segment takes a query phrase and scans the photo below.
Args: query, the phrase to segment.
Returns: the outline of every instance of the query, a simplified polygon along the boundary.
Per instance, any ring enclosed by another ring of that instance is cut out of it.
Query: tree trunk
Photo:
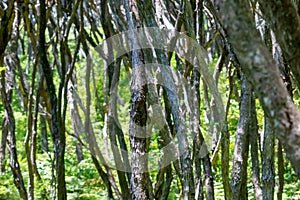
[[[202,134],[200,128],[199,129],[200,123],[200,74],[197,70],[193,70],[192,79],[192,89],[190,92],[189,96],[191,96],[191,109],[195,111],[191,113],[191,124],[193,140],[193,154],[195,170],[195,199],[198,200],[203,200],[204,198],[203,192],[202,173],[201,165],[202,163],[201,159],[203,158],[203,151],[200,150],[202,149],[203,150],[203,146],[201,145],[205,145],[205,142],[200,140],[200,136],[198,135]]]
[[[2,101],[4,108],[4,118],[2,124],[2,142],[7,139],[10,158],[10,165],[13,175],[14,183],[17,188],[21,198],[27,200],[27,192],[24,183],[23,178],[18,160],[17,151],[15,132],[15,120],[12,107],[12,90],[14,86],[14,79],[15,69],[7,65],[6,69],[0,69],[1,76],[0,81],[1,95]],[[14,21],[15,13],[14,6],[14,2],[8,2],[7,9],[3,12],[1,12],[0,33],[1,37],[0,46],[0,67],[4,66],[4,53],[12,32],[12,26]],[[2,147],[2,153],[5,153],[4,148],[5,144]],[[1,157],[5,158],[3,155]]]
[[[109,93],[110,93],[108,117],[108,124],[109,136],[111,144],[111,150],[112,150],[115,163],[115,166],[117,170],[118,176],[123,198],[125,200],[130,198],[130,194],[129,187],[128,183],[126,179],[126,173],[129,182],[130,180],[130,166],[128,158],[128,151],[125,143],[123,140],[123,132],[121,128],[118,120],[117,109],[117,105],[118,83],[120,72],[120,61],[115,63],[111,63],[111,67],[113,67],[113,76],[109,78],[109,82],[111,82],[110,86],[111,86]],[[123,144],[120,149],[116,139],[119,135],[119,144]],[[123,156],[123,161],[121,156],[121,155]]]
[[[290,66],[290,68],[293,73],[294,79],[299,89],[300,87],[300,47],[299,49],[300,41],[300,34],[298,34],[300,30],[300,17],[297,11],[295,4],[292,0],[283,0],[269,1],[259,0],[260,7],[264,15],[271,26],[271,28],[274,32],[277,40],[283,50],[283,53],[287,61]]]
[[[14,2],[10,2],[7,4],[7,8],[3,13],[2,9],[0,15],[1,19],[0,24],[0,33],[1,37],[0,42],[0,66],[4,68],[4,53],[11,36],[13,23],[14,21],[15,14],[14,13]],[[5,169],[5,159],[6,143],[8,135],[8,130],[6,126],[8,122],[6,118],[8,117],[4,117],[2,124],[1,144],[0,149],[0,160],[1,164],[0,175]],[[5,69],[0,68],[2,69],[0,71],[3,81],[1,84],[2,86],[0,87],[4,94],[5,93],[6,93],[5,73]],[[11,88],[8,93],[7,95],[11,96],[12,92],[12,88]],[[13,72],[12,75],[14,74]]]
[[[232,179],[231,184],[232,194],[234,200],[243,199],[247,199],[247,164],[249,144],[249,132],[251,105],[252,91],[250,83],[246,79],[246,77],[242,74],[241,83],[241,93],[240,112],[240,116],[236,132],[236,138],[233,157]]]
[[[283,155],[282,146],[280,141],[278,141],[277,148],[278,149],[277,152],[278,162],[277,160],[278,170],[279,182],[277,194],[277,200],[282,200],[282,196],[284,187],[284,162]]]
[[[282,51],[276,39],[273,31],[271,31],[272,48],[272,52],[275,63],[275,64],[278,68],[280,70],[282,79],[289,93],[291,98],[293,98],[293,87],[291,82],[291,78],[289,74],[288,67],[286,63],[283,58]],[[278,183],[277,198],[278,200],[282,200],[282,196],[284,185],[284,163],[282,146],[280,141],[278,141],[277,146],[277,153],[278,173]]]
[[[264,123],[264,131],[261,137],[262,145],[261,151],[262,161],[262,194],[263,200],[270,200],[274,199],[275,176],[274,165],[274,130],[270,121],[267,116],[266,118],[265,116]]]
[[[41,142],[41,146],[42,150],[46,151],[44,152],[49,152],[48,142],[47,125],[46,115],[48,114],[45,113],[40,113],[40,128]],[[41,96],[40,100],[41,98],[41,103],[43,106],[43,102],[44,100]]]
[[[53,83],[52,71],[49,64],[47,57],[46,48],[45,44],[46,44],[45,36],[46,24],[47,23],[46,18],[46,9],[45,0],[40,0],[40,15],[39,24],[40,22],[39,31],[39,44],[40,62],[42,67],[48,90],[50,98],[51,110],[51,114],[52,136],[54,144],[55,164],[56,169],[57,191],[57,196],[59,200],[67,199],[65,176],[64,154],[65,148],[65,133],[61,131],[61,127],[59,126],[60,122],[59,123],[60,116],[58,116],[57,104],[57,100],[54,82]]]
[[[176,135],[178,142],[178,147],[180,156],[181,178],[182,191],[184,199],[190,199],[194,198],[194,188],[192,168],[192,164],[190,155],[190,151],[184,121],[180,109],[179,98],[177,94],[174,79],[171,70],[169,67],[169,62],[165,51],[159,49],[155,49],[152,54],[156,54],[158,63],[163,64],[161,68],[161,75],[163,78],[162,82],[163,88],[166,93],[168,103],[170,106],[173,119],[175,127]],[[145,13],[145,17],[146,25],[152,27],[157,27],[157,23],[156,23],[152,9],[151,1],[147,0],[144,5],[140,5],[143,11],[149,10],[149,12]],[[159,33],[152,39],[156,44],[160,43],[161,38],[159,38]],[[190,2],[185,2],[188,4]]]
[[[152,191],[150,191],[151,185],[151,180],[149,183],[148,164],[148,142],[146,130],[147,118],[147,108],[146,104],[148,93],[148,87],[146,84],[146,78],[144,62],[144,56],[142,50],[134,49],[139,46],[136,36],[133,34],[129,34],[130,49],[133,49],[131,53],[132,69],[132,73],[130,89],[131,93],[130,120],[129,131],[130,135],[131,157],[131,199],[152,199],[153,197]],[[125,8],[129,31],[135,29],[137,25],[141,25],[141,21],[140,14],[134,9],[138,6],[136,1],[132,6],[131,4],[132,11],[129,7],[129,2],[125,0]],[[136,22],[133,18],[131,11],[135,14]]]
[[[228,129],[228,114],[230,106],[230,102],[232,98],[233,88],[235,79],[234,78],[235,72],[236,71],[232,72],[232,65],[228,65],[229,69],[228,71],[229,77],[229,92],[225,110],[225,115],[224,126],[222,131],[221,142],[221,147],[222,153],[221,157],[222,163],[222,179],[224,191],[225,200],[229,200],[232,199],[232,194],[229,179],[229,171],[230,141],[230,133]]]
[[[17,188],[21,198],[27,200],[27,192],[24,183],[23,178],[18,160],[16,143],[15,130],[15,120],[13,112],[11,105],[12,101],[12,90],[11,86],[7,87],[6,78],[6,73],[11,75],[15,73],[12,71],[8,67],[8,69],[1,71],[1,92],[2,102],[5,108],[4,113],[4,117],[2,125],[2,131],[3,135],[7,135],[8,148],[10,157],[10,166],[13,174],[14,182],[14,183]],[[0,66],[3,66],[3,53],[2,55],[0,51]]]
[[[5,159],[6,151],[7,138],[8,132],[6,128],[5,127],[6,125],[6,121],[4,120],[3,119],[1,128],[2,132],[1,137],[0,156],[0,160],[1,164],[0,169],[0,175],[2,175],[5,171],[6,157]]]
[[[231,37],[229,38],[232,45],[242,66],[242,70],[254,87],[256,93],[259,98],[266,115],[269,117],[273,126],[276,131],[276,135],[283,144],[286,154],[292,165],[299,179],[300,177],[300,123],[300,114],[297,108],[293,103],[280,77],[278,70],[273,62],[270,54],[260,38],[257,32],[250,13],[247,1],[236,1],[230,0],[223,3],[221,3],[221,15],[228,33]]]
[[[68,87],[69,87],[68,92],[68,101],[70,112],[70,114],[72,121],[71,121],[74,133],[76,136],[76,137],[80,138],[80,135],[84,132],[83,123],[79,114],[78,105],[74,97],[73,96],[73,90],[76,90],[76,85],[75,85],[77,81],[75,77],[75,73],[74,72],[73,79],[73,80],[69,82]],[[82,145],[80,144],[81,143],[77,141],[75,142],[77,159],[78,163],[79,163],[84,159],[82,149]],[[73,81],[74,85],[72,83]]]
[[[207,199],[212,200],[214,200],[214,178],[211,164],[209,154],[208,154],[202,158],[202,160],[204,171],[204,182],[206,193],[206,195]],[[208,152],[203,135],[202,135],[200,131],[200,139],[202,144],[202,148],[203,148],[205,149],[203,150]]]
[[[249,136],[250,140],[251,149],[252,177],[252,182],[254,189],[255,200],[261,200],[262,198],[262,193],[260,175],[260,165],[258,151],[259,153],[259,147],[258,143],[259,139],[258,128],[258,124],[256,110],[255,100],[255,96],[253,95],[252,95],[251,99],[250,112],[251,110],[250,117],[250,121],[249,130],[251,131]]]

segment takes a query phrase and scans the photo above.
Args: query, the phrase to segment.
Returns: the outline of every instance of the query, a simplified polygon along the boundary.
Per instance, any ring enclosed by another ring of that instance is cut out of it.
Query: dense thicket
[[[0,1],[0,82],[1,98],[0,109],[1,131],[0,158],[0,199],[147,199],[263,199],[299,198],[300,158],[300,112],[298,108],[300,83],[300,1],[286,0],[237,0],[218,1],[204,0],[119,0],[28,0]]]

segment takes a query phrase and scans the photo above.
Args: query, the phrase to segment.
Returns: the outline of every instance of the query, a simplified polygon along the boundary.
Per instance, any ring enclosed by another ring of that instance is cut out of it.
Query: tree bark
[[[7,66],[6,69],[0,69],[1,76],[0,81],[1,97],[4,108],[4,118],[2,124],[2,144],[7,140],[8,144],[8,148],[10,157],[10,165],[12,172],[15,186],[17,187],[19,194],[21,198],[27,200],[27,192],[24,183],[22,174],[18,160],[17,151],[15,132],[15,120],[13,111],[12,106],[12,90],[14,86],[14,79],[15,69],[11,67]],[[9,1],[7,7],[7,9],[3,12],[0,13],[1,17],[0,28],[1,41],[0,42],[0,68],[4,67],[4,53],[11,36],[13,23],[15,18],[14,1]],[[1,145],[2,149],[2,153],[4,153],[4,145]],[[3,155],[0,157],[4,157]]]
[[[241,81],[241,93],[240,112],[240,116],[236,132],[236,138],[233,157],[232,180],[231,182],[232,196],[234,200],[243,199],[247,199],[247,170],[247,164],[249,144],[249,132],[251,105],[252,91],[250,83],[245,79],[247,78],[242,74]]]
[[[0,156],[1,167],[0,170],[0,175],[1,175],[5,172],[6,158],[6,150],[7,138],[8,132],[6,128],[4,128],[6,125],[6,120],[2,120],[2,124],[1,128],[2,132],[1,137]]]
[[[300,17],[297,10],[295,3],[291,0],[279,0],[269,1],[259,0],[260,7],[264,15],[271,26],[271,29],[274,31],[276,38],[282,49],[287,62],[290,66],[290,68],[293,73],[294,79],[299,89],[300,87],[300,47],[299,49],[300,43],[300,34],[298,34],[300,31]]]
[[[170,105],[172,115],[175,127],[176,135],[178,142],[178,147],[180,156],[181,178],[182,191],[184,199],[190,199],[194,198],[194,188],[192,167],[192,163],[190,155],[190,151],[184,121],[180,109],[179,98],[177,94],[175,85],[174,78],[171,71],[169,67],[169,62],[165,51],[159,49],[155,49],[152,53],[156,55],[158,63],[163,64],[161,68],[161,74],[163,78],[162,82],[163,88],[166,92],[168,104]],[[139,8],[143,11],[150,11],[148,12],[142,12],[145,17],[144,18],[146,25],[150,27],[157,27],[157,24],[155,20],[155,16],[153,12],[152,2],[150,0],[146,0],[143,4],[139,3]],[[152,38],[155,43],[160,43],[161,38],[159,38],[159,34],[157,34],[156,37]],[[183,6],[182,11],[186,11],[184,5],[190,6],[190,2],[186,1],[181,3]],[[192,30],[190,26],[188,28]]]
[[[300,115],[299,111],[292,101],[280,77],[278,70],[275,65],[269,52],[261,40],[253,22],[249,9],[247,1],[236,1],[230,0],[223,3],[221,3],[221,10],[220,12],[227,31],[230,36],[229,40],[234,48],[242,67],[242,70],[253,86],[258,97],[266,114],[270,119],[273,126],[276,131],[276,135],[282,143],[286,152],[286,154],[292,165],[299,179],[300,177]]]
[[[232,72],[232,65],[228,65],[229,69],[228,71],[229,77],[229,92],[225,110],[225,115],[224,126],[222,131],[221,140],[221,147],[222,153],[221,157],[222,163],[222,179],[224,191],[225,200],[229,200],[232,199],[232,193],[229,180],[229,171],[230,141],[230,133],[228,129],[228,114],[230,106],[230,102],[232,98],[234,79],[235,72],[236,71]]]
[[[272,125],[268,117],[265,117],[264,122],[264,131],[261,137],[262,145],[261,149],[262,165],[262,196],[263,200],[270,200],[274,199],[275,176],[274,165],[274,133]]]
[[[6,73],[12,75],[10,74],[15,72],[10,70],[8,67],[8,69],[1,71],[1,94],[2,102],[5,108],[4,113],[4,118],[2,124],[2,137],[6,135],[7,137],[8,147],[10,158],[10,166],[13,174],[14,182],[14,183],[17,188],[21,198],[27,200],[27,192],[24,183],[22,174],[18,160],[16,141],[15,132],[15,120],[12,107],[11,105],[12,101],[12,89],[10,85],[7,89],[6,77]],[[3,53],[0,52],[0,66],[3,66],[3,62],[4,56],[3,58]]]
[[[278,149],[277,152],[278,162],[277,160],[278,170],[279,182],[277,194],[277,198],[278,200],[282,200],[282,195],[284,191],[283,192],[284,186],[284,164],[283,153],[282,146],[280,141],[278,141],[277,148]]]
[[[291,78],[289,74],[289,69],[286,63],[283,58],[282,51],[276,39],[273,31],[271,31],[272,49],[273,58],[278,69],[280,70],[282,79],[291,98],[293,98],[293,87],[291,82]],[[282,146],[280,141],[278,141],[277,146],[277,152],[278,182],[277,198],[278,200],[282,200],[282,197],[284,185],[284,163]]]
[[[260,177],[260,165],[258,151],[259,153],[259,147],[258,143],[259,139],[258,128],[258,124],[256,110],[255,100],[255,96],[253,94],[251,98],[250,117],[250,123],[249,128],[251,132],[249,137],[250,141],[251,149],[252,177],[252,182],[254,189],[254,195],[256,200],[261,200],[262,198],[261,180]]]
[[[193,157],[195,169],[195,199],[198,200],[203,200],[204,198],[203,192],[202,173],[201,165],[202,163],[201,158],[203,157],[202,153],[203,153],[203,146],[201,145],[205,145],[205,142],[200,140],[200,139],[199,135],[202,134],[200,128],[199,129],[200,123],[200,74],[197,70],[193,70],[192,79],[192,90],[189,95],[190,97],[191,95],[191,108],[195,112],[191,113],[191,124],[193,139]],[[202,151],[201,150],[202,147]]]
[[[83,123],[81,118],[79,114],[78,105],[74,97],[73,96],[73,90],[76,90],[76,84],[77,82],[76,75],[74,72],[73,76],[72,81],[69,82],[68,87],[68,101],[70,112],[70,114],[72,121],[71,121],[73,129],[75,135],[80,138],[80,135],[84,132]],[[82,146],[79,141],[75,142],[77,159],[78,163],[80,163],[83,159],[84,161]]]
[[[148,94],[147,93],[148,88],[146,84],[146,78],[144,62],[144,56],[142,50],[136,49],[139,45],[136,36],[133,34],[129,34],[129,40],[132,51],[131,54],[132,70],[132,74],[130,88],[131,95],[130,116],[130,121],[129,130],[130,136],[131,158],[131,199],[149,199],[153,198],[152,191],[149,191],[149,184],[153,184],[149,182],[148,172],[148,145],[146,129],[147,119],[147,108],[146,103]],[[129,31],[135,29],[137,25],[141,25],[140,17],[136,10],[137,6],[136,2],[132,2],[131,10],[129,6],[129,2],[125,0],[125,8]],[[132,18],[135,17],[136,21]],[[134,12],[135,16],[132,16]]]
[[[14,11],[14,2],[9,2],[7,5],[7,9],[3,12],[1,7],[1,11],[0,15],[1,19],[0,24],[0,33],[1,37],[0,42],[0,65],[1,69],[0,72],[2,76],[2,79],[4,79],[1,88],[2,92],[6,92],[5,77],[5,69],[1,68],[4,67],[4,53],[8,43],[11,37],[12,29],[15,16]],[[7,127],[6,126],[8,122],[6,121],[9,120],[4,118],[2,122],[1,147],[0,145],[0,160],[1,164],[0,175],[5,169],[5,158],[6,144],[8,133]],[[11,96],[12,92],[11,90],[9,93],[8,91],[8,95]]]
[[[42,150],[46,151],[44,152],[49,152],[48,142],[47,125],[47,118],[46,120],[47,116],[46,117],[47,113],[40,113],[40,128],[41,142],[41,146]],[[41,98],[41,104],[43,105],[44,98],[41,97],[40,100]]]
[[[147,182],[148,168],[148,161],[147,152],[148,154],[147,143],[146,127],[147,119],[147,108],[146,104],[147,92],[147,86],[142,80],[146,80],[142,58],[142,52],[138,50],[134,50],[132,53],[132,67],[133,69],[131,81],[131,96],[130,119],[130,135],[131,157],[131,174],[132,172],[131,181],[131,185],[132,199],[149,199],[150,197],[148,186],[148,184],[152,184]]]
[[[113,154],[118,176],[123,198],[125,200],[130,198],[129,186],[126,177],[126,173],[129,182],[130,180],[130,166],[128,158],[128,151],[123,137],[123,132],[121,128],[118,120],[117,109],[117,105],[118,83],[120,72],[120,67],[121,63],[120,62],[115,62],[111,64],[113,68],[113,76],[108,78],[111,83],[109,104],[108,119],[108,124],[109,136],[111,144],[111,147]],[[119,148],[117,141],[117,135],[119,140],[121,148]],[[123,156],[123,161],[121,156],[121,155]]]
[[[28,198],[28,195],[25,187],[23,178],[18,159],[15,132],[15,120],[13,112],[11,105],[12,100],[9,96],[10,91],[9,90],[5,91],[6,89],[5,75],[5,71],[1,71],[1,92],[2,102],[5,108],[4,113],[5,113],[4,118],[2,125],[2,132],[8,135],[7,136],[8,147],[10,158],[10,166],[12,171],[14,182],[14,183],[17,188],[21,198],[25,200],[29,199]],[[1,54],[0,55],[0,66],[3,66],[3,58]],[[8,73],[12,73],[14,72],[9,72],[9,69],[7,69]]]
[[[47,57],[46,48],[45,44],[46,44],[45,36],[46,24],[47,23],[46,18],[46,9],[45,0],[41,0],[40,3],[39,36],[39,44],[40,62],[42,67],[48,90],[50,98],[51,110],[51,114],[52,136],[54,144],[55,164],[56,170],[57,192],[57,196],[59,200],[67,199],[66,185],[65,180],[65,167],[64,163],[65,139],[65,133],[61,131],[61,127],[59,127],[60,121],[59,123],[60,116],[58,116],[57,103],[57,98],[54,84],[53,79],[52,71],[49,64]]]

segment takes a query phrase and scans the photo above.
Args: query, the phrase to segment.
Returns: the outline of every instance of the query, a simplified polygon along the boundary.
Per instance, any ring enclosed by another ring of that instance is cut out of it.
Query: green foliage
[[[66,140],[65,167],[68,199],[95,200],[107,198],[107,192],[105,186],[94,165],[89,152],[84,146],[83,148],[84,160],[79,163],[77,161],[75,145],[78,141],[72,137],[67,135]],[[89,84],[91,90],[97,91],[98,98],[95,98],[95,94],[92,94],[91,111],[91,118],[93,128],[100,146],[104,144],[103,139],[104,117],[105,109],[104,105],[105,101],[104,86],[104,65],[104,61],[100,58],[95,50],[91,50],[93,70]],[[121,65],[118,89],[119,96],[117,108],[118,114],[118,118],[125,135],[125,141],[129,144],[128,134],[130,102],[131,97],[130,88],[130,67]],[[27,184],[28,176],[28,169],[24,144],[24,140],[27,129],[27,117],[25,112],[21,106],[17,96],[14,91],[12,104],[16,123],[16,135],[19,163],[22,171],[25,184]],[[41,150],[39,143],[36,164],[42,180],[35,179],[35,195],[36,199],[43,199],[44,196],[50,197],[52,180],[52,173],[53,153],[47,153]],[[238,123],[239,115],[239,104],[240,86],[237,80],[234,86],[227,119],[230,136],[230,161],[233,154],[236,128]],[[13,182],[13,177],[9,167],[8,158],[6,158],[6,171],[0,177],[0,199],[6,199],[15,200],[19,199],[19,195]],[[300,182],[293,171],[289,162],[285,160],[285,169],[284,180],[286,184],[284,188],[284,199],[296,198],[300,198]],[[85,55],[80,54],[75,62],[76,70],[77,86],[76,90],[81,99],[83,104],[86,105],[86,87],[85,78],[86,64],[87,60]],[[216,199],[224,199],[221,169],[222,165],[221,160],[219,158],[214,173],[215,193]],[[161,155],[159,141],[161,138],[154,127],[150,141],[149,151],[154,155],[152,159],[158,159]],[[229,93],[228,73],[223,70],[220,76],[218,88],[221,94],[225,106]],[[202,99],[200,103],[201,124],[200,128],[206,140],[209,140],[209,122],[205,112],[207,108]],[[180,199],[180,182],[173,168],[173,179],[169,195],[169,199]],[[262,130],[264,113],[262,108],[257,99],[256,100],[258,124],[260,133]],[[251,163],[249,157],[248,164],[248,181],[247,185],[249,196],[253,199],[253,187],[251,181]],[[28,59],[28,52],[20,56],[21,68],[25,71]],[[68,45],[73,53],[76,39],[72,34],[68,41]],[[171,60],[171,66],[174,70],[178,70],[174,52],[173,52]],[[66,125],[66,129],[72,131],[71,118],[67,113]],[[54,70],[54,81],[57,88],[60,80],[57,70]],[[300,105],[299,91],[296,89],[294,99],[296,104]],[[209,69],[213,70],[218,60],[216,57],[209,65]],[[0,120],[2,121],[4,113],[4,107],[0,101]],[[50,152],[53,152],[53,144],[49,133],[48,137]],[[151,172],[150,174],[153,181],[155,183],[157,172]],[[50,63],[54,63],[54,57],[50,52],[48,59]],[[200,84],[201,90],[201,97],[204,97],[203,84]],[[40,140],[40,126],[37,131],[38,133],[38,140]],[[31,82],[31,72],[28,75],[28,82]],[[79,110],[82,120],[84,115],[83,111]],[[6,69],[5,67],[0,67],[0,72]],[[25,43],[28,43],[28,38],[24,37]],[[203,27],[208,30],[207,24]],[[85,137],[80,138],[85,142]],[[51,44],[48,48],[54,48]],[[180,60],[184,63],[184,57]],[[162,98],[160,103],[164,103]],[[112,174],[117,174],[114,170]],[[214,57],[219,56],[215,53]]]
[[[7,70],[6,69],[6,67],[4,66],[2,67],[0,67],[0,72],[3,71]]]
[[[0,200],[8,200],[6,199],[14,200],[18,200],[19,198],[19,194],[13,182],[11,170],[10,170],[7,165],[7,170],[1,175],[0,176]]]

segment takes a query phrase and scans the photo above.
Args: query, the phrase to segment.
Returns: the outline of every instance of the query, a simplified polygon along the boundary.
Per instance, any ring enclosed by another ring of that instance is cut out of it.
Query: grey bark
[[[229,91],[228,98],[226,103],[225,114],[224,126],[222,130],[221,141],[221,147],[222,153],[221,157],[222,163],[222,179],[223,183],[225,200],[230,199],[232,199],[232,194],[229,179],[229,163],[230,139],[230,133],[228,129],[228,115],[230,106],[230,102],[232,98],[234,82],[235,80],[234,75],[235,77],[235,71],[232,72],[232,65],[228,65],[229,69],[228,71],[229,77]]]
[[[111,64],[114,69],[112,77],[109,77],[111,83],[108,115],[108,125],[109,135],[115,163],[117,170],[120,185],[122,193],[123,199],[130,199],[130,194],[129,187],[128,183],[130,180],[130,166],[128,158],[128,152],[127,147],[125,143],[122,129],[118,120],[117,107],[118,82],[120,73],[120,61]],[[119,148],[117,141],[118,137],[119,141],[121,148]],[[126,176],[127,175],[128,180],[127,182]]]
[[[167,96],[168,103],[170,106],[173,119],[175,127],[176,135],[178,141],[178,145],[180,157],[181,176],[181,181],[183,196],[184,199],[190,199],[194,198],[194,188],[192,167],[192,163],[190,155],[190,151],[184,123],[180,109],[179,98],[176,92],[175,84],[174,79],[171,72],[169,68],[167,67],[169,63],[165,52],[161,50],[155,50],[154,54],[155,53],[157,57],[158,63],[164,64],[161,68],[161,74],[163,78],[162,84]],[[148,10],[152,11],[148,13],[146,19],[146,26],[152,26],[157,27],[157,23],[155,22],[154,17],[153,10],[151,6],[151,1],[147,0],[143,10]],[[160,39],[158,34],[157,37],[152,39],[156,42],[160,44],[161,37]],[[190,2],[186,2],[181,5],[183,5],[190,6]],[[183,6],[182,11],[186,8]]]
[[[52,129],[51,131],[54,144],[55,163],[56,171],[57,190],[58,200],[62,200],[67,198],[65,178],[64,160],[65,140],[65,133],[61,131],[61,127],[59,126],[60,122],[60,116],[58,116],[58,109],[57,111],[58,103],[56,93],[55,86],[53,82],[52,71],[49,64],[47,57],[46,48],[45,43],[46,45],[45,33],[47,20],[46,22],[46,5],[44,0],[42,0],[40,3],[39,34],[39,49],[40,63],[43,70],[43,74],[44,74],[50,98],[51,110],[51,117],[52,117],[51,121]]]
[[[251,148],[251,159],[252,167],[251,165],[252,173],[252,182],[254,189],[255,200],[261,200],[262,198],[261,180],[260,177],[260,165],[258,151],[259,153],[259,147],[258,143],[259,139],[258,128],[258,124],[256,110],[255,100],[255,96],[253,95],[252,94],[251,101],[251,106],[250,111],[251,109],[250,118],[250,123],[249,128],[251,132],[249,137]]]
[[[238,2],[230,0],[223,3],[221,3],[221,10],[220,10],[225,27],[231,37],[229,40],[234,48],[242,67],[242,70],[252,84],[266,114],[270,119],[275,129],[277,130],[276,135],[282,143],[286,152],[287,157],[291,162],[294,169],[298,177],[300,178],[300,132],[300,115],[298,109],[293,103],[282,81],[281,81],[279,72],[272,60],[270,53],[261,40],[258,33],[256,32],[252,17],[250,13],[247,1],[240,1]]]
[[[50,151],[49,150],[48,145],[48,141],[47,124],[46,115],[48,115],[44,112],[42,113],[40,113],[40,128],[41,142],[41,146],[42,150],[44,150],[46,152]],[[39,99],[41,99],[41,103],[43,106],[43,101],[44,101],[42,97]]]
[[[86,96],[86,109],[84,110],[85,115],[84,130],[86,134],[90,152],[94,163],[96,167],[99,174],[105,183],[108,191],[108,196],[110,199],[114,199],[113,194],[112,188],[114,189],[116,194],[119,199],[123,199],[114,179],[114,178],[109,167],[106,162],[102,153],[97,143],[97,140],[94,132],[93,129],[90,117],[91,107],[90,109],[91,103],[91,99],[90,80],[92,63],[92,59],[90,54],[89,49],[85,40],[82,41],[84,51],[87,56],[87,65],[85,78]],[[108,173],[105,173],[100,165],[99,161],[103,164],[107,172]],[[98,162],[97,156],[99,158]]]
[[[291,82],[291,78],[289,74],[289,69],[287,65],[284,61],[282,51],[276,39],[273,30],[271,33],[272,46],[272,50],[273,58],[275,62],[275,64],[280,71],[281,73],[281,77],[291,97],[292,99],[293,97],[293,87]],[[280,200],[282,199],[283,190],[284,186],[284,163],[282,145],[280,141],[278,141],[277,146],[277,158],[278,178],[278,182],[277,199]]]
[[[201,80],[199,71],[193,69],[192,80],[192,87],[194,90],[193,105],[195,105],[196,111],[193,114],[193,127],[192,129],[194,133],[193,140],[193,149],[195,172],[195,200],[203,200],[204,198],[203,187],[202,174],[200,154],[201,150],[201,145],[204,141],[201,142],[198,134],[202,131],[199,128],[200,124],[200,88],[200,84]],[[204,18],[203,5],[203,1],[201,0],[199,1],[191,1],[192,9],[195,10],[194,16],[195,26],[195,31],[194,29],[196,39],[199,44],[202,45],[204,44],[204,23],[203,16]]]
[[[297,85],[300,89],[300,47],[299,49],[300,41],[300,35],[298,34],[300,30],[300,16],[297,11],[297,8],[292,0],[285,0],[267,1],[259,0],[260,7],[264,15],[271,26],[271,29],[274,31],[276,38],[282,49],[287,62],[289,64]]]
[[[8,134],[7,129],[3,128],[2,129],[1,139],[0,154],[0,160],[1,164],[0,169],[0,175],[1,175],[5,172],[6,158],[6,152],[7,136]],[[5,127],[6,123],[5,120],[2,120],[2,126],[0,127]]]
[[[80,135],[84,132],[83,127],[83,123],[81,118],[79,114],[78,105],[76,101],[73,96],[73,90],[76,90],[76,85],[73,85],[71,82],[77,83],[76,82],[76,78],[74,78],[73,81],[70,81],[68,85],[69,89],[68,90],[68,101],[70,112],[70,114],[72,121],[71,121],[75,136],[76,135],[79,139],[80,137]],[[80,142],[76,141],[75,144],[76,148],[76,152],[77,158],[78,163],[82,161],[84,159],[82,149],[82,144],[81,146]]]
[[[275,137],[272,125],[269,118],[265,116],[264,123],[264,131],[261,137],[261,141],[262,145],[261,149],[262,165],[262,199],[265,200],[269,200],[274,199],[275,176],[274,161],[274,145]]]
[[[278,161],[277,162],[278,168],[279,184],[277,194],[277,198],[278,200],[282,200],[282,196],[284,187],[284,166],[283,153],[282,146],[280,141],[278,141],[277,148],[278,149],[277,152]]]
[[[236,139],[234,149],[233,159],[232,178],[231,183],[232,195],[233,199],[247,199],[247,183],[247,175],[247,163],[249,144],[249,130],[251,106],[252,91],[250,83],[246,79],[246,77],[242,74],[241,81],[241,93],[240,112],[240,116],[236,132]]]
[[[206,193],[208,199],[214,199],[214,178],[211,164],[209,154],[207,154],[202,160],[203,164],[204,174],[204,182]],[[206,146],[204,138],[202,134],[200,134],[200,139],[202,142],[202,148],[204,148],[204,151],[208,151],[207,147]]]
[[[1,37],[0,44],[0,61],[1,66],[4,66],[4,53],[11,36],[14,19],[15,15],[14,14],[14,2],[11,2],[5,6],[7,6],[7,8],[4,12],[1,7],[1,10],[0,17],[1,15],[0,30]],[[4,118],[2,122],[1,147],[0,145],[0,158],[1,166],[0,173],[4,172],[5,170],[5,158],[6,144],[8,133],[7,126],[6,128],[7,123],[7,119]],[[4,93],[6,89],[5,81],[3,80],[2,86],[1,87],[1,91],[2,89]],[[2,79],[4,79],[5,79],[5,71],[3,68],[0,72],[2,75]],[[10,97],[12,93],[11,88],[9,93],[8,91],[8,97]]]
[[[12,101],[12,90],[14,86],[14,80],[15,66],[7,66],[6,70],[1,70],[1,80],[0,84],[1,94],[2,103],[4,107],[4,118],[2,124],[2,142],[7,139],[8,148],[10,157],[10,165],[12,172],[15,186],[17,187],[19,194],[22,199],[27,199],[27,192],[24,183],[22,174],[18,160],[17,151],[15,132],[15,120],[13,110],[11,105]],[[14,20],[15,15],[14,2],[10,1],[7,5],[6,11],[1,10],[0,17],[1,15],[0,30],[1,39],[0,44],[0,66],[4,66],[4,53],[11,36],[12,31],[12,27]],[[1,143],[2,152],[4,154],[4,148]]]
[[[5,108],[4,113],[5,111],[5,116],[2,125],[2,132],[6,134],[7,134],[7,139],[8,149],[10,157],[10,166],[12,171],[14,183],[17,188],[21,198],[27,200],[27,195],[28,195],[25,187],[23,178],[22,174],[18,160],[17,151],[15,132],[15,120],[13,112],[11,105],[11,101],[12,99],[8,97],[9,90],[5,91],[6,89],[5,84],[6,86],[5,77],[5,71],[1,71],[1,92],[2,102]],[[1,53],[0,55],[0,65],[3,66],[3,56],[1,59]]]
[[[146,105],[148,89],[145,82],[146,78],[143,53],[141,50],[135,48],[139,46],[137,39],[134,34],[129,34],[129,40],[132,51],[131,54],[132,70],[132,74],[130,86],[131,97],[130,112],[130,121],[129,130],[130,136],[131,158],[131,181],[130,179],[131,187],[131,199],[135,200],[144,199],[150,199],[152,195],[150,193],[148,185],[153,183],[148,182],[148,156],[146,128],[147,118],[147,107]],[[126,0],[124,2],[129,31],[134,29],[141,24],[139,13],[136,11],[137,5],[135,1],[129,8],[129,2]],[[134,19],[135,16],[136,22]],[[135,14],[133,17],[133,13]]]
[[[203,200],[204,198],[203,192],[202,173],[201,165],[202,163],[201,159],[203,156],[203,149],[202,145],[204,145],[204,141],[201,141],[199,135],[201,131],[199,127],[200,125],[200,74],[197,70],[193,70],[192,81],[192,90],[189,95],[192,97],[191,102],[191,109],[195,111],[191,113],[191,120],[193,140],[193,157],[195,169],[195,199],[199,200]],[[201,149],[202,147],[202,151],[201,153]]]

